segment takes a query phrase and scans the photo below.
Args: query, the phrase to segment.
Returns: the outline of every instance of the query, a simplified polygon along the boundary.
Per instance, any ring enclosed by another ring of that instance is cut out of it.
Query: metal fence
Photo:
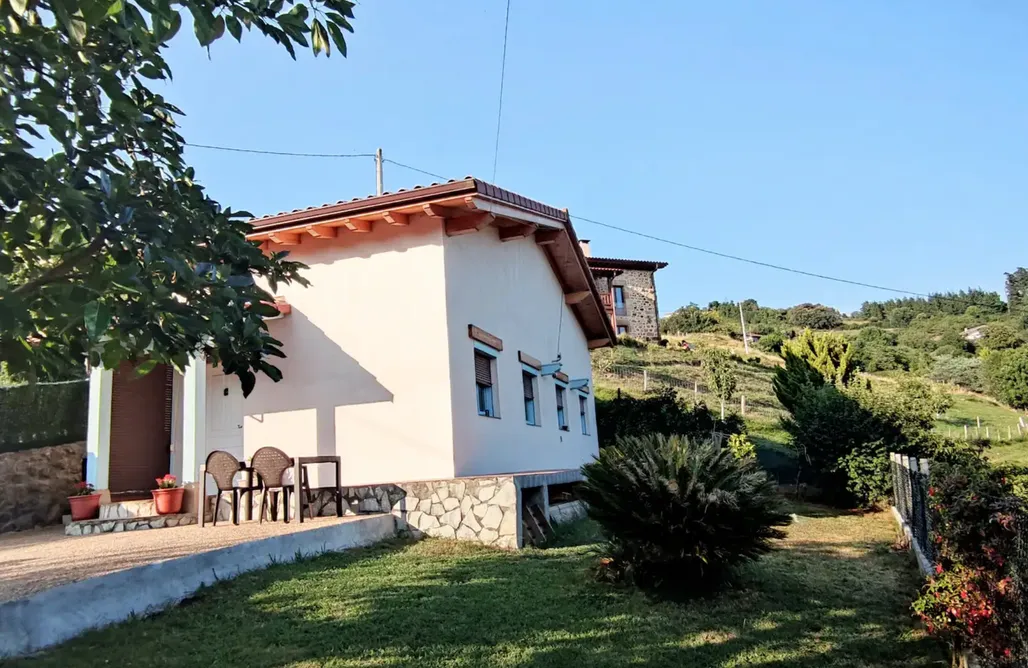
[[[930,464],[928,460],[894,453],[890,455],[890,465],[892,474],[894,507],[905,524],[918,557],[919,565],[923,571],[930,571],[934,564],[934,547],[930,537],[931,529],[931,516],[928,504],[928,495]]]

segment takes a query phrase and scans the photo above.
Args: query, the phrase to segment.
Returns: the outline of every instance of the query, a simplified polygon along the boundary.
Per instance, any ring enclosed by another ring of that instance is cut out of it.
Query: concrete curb
[[[11,657],[38,651],[69,639],[91,629],[100,628],[140,615],[152,614],[189,596],[201,587],[276,563],[293,562],[298,556],[307,556],[365,546],[392,537],[396,534],[395,520],[391,514],[369,516],[316,529],[280,535],[141,566],[49,589],[27,598],[0,604],[0,658]]]

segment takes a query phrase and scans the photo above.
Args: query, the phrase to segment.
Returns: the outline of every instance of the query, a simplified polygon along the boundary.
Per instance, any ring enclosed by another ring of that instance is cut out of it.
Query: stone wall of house
[[[512,476],[493,476],[421,482],[411,482],[342,488],[345,515],[373,513],[390,513],[396,517],[398,532],[402,535],[439,537],[471,541],[506,549],[519,548],[518,525],[518,492]],[[333,488],[317,488],[312,491],[314,516],[329,516],[337,514]],[[218,522],[231,518],[230,495],[224,494],[218,506]],[[258,518],[260,494],[254,493],[254,520]],[[207,498],[208,522],[214,502],[214,496]],[[291,503],[290,518],[296,514]],[[245,519],[245,510],[240,509],[241,519]]]
[[[67,497],[75,484],[82,480],[82,462],[86,449],[85,441],[40,448],[8,453],[0,453],[0,533],[28,529],[38,526],[61,523],[63,515],[69,511]]]
[[[642,340],[655,340],[660,338],[657,301],[654,272],[639,270],[627,270],[612,280],[613,286],[622,286],[624,290],[624,298],[627,314],[617,316],[617,324],[628,326],[628,335]]]

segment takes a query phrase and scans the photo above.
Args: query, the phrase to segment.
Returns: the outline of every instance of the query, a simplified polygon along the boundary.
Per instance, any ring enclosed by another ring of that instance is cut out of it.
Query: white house
[[[546,506],[546,487],[576,480],[579,467],[598,453],[589,349],[612,344],[615,335],[566,210],[559,210],[469,177],[461,180],[254,219],[251,238],[306,264],[310,286],[283,286],[278,295],[283,315],[267,323],[289,357],[274,361],[284,374],[278,384],[263,376],[245,400],[236,379],[197,360],[182,373],[160,369],[139,380],[126,369],[92,371],[87,479],[115,497],[149,489],[151,478],[170,471],[193,484],[209,451],[224,450],[244,459],[263,446],[275,446],[294,456],[337,455],[342,459],[342,483],[360,508],[392,510],[413,528],[445,536],[486,532],[486,541],[511,546],[520,540],[522,506],[530,496]],[[335,484],[329,467],[312,472],[312,486]],[[499,504],[506,537],[494,520],[482,521],[491,503]]]

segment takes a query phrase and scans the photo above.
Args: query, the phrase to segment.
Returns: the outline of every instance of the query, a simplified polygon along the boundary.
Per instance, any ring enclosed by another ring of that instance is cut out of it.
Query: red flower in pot
[[[156,512],[161,515],[180,513],[182,505],[185,489],[180,487],[176,477],[170,474],[164,476],[156,479],[157,489],[152,491]]]
[[[76,484],[71,494],[68,498],[71,510],[71,515],[72,521],[77,521],[94,519],[98,516],[100,503],[101,494],[97,493],[92,484],[83,481]]]

